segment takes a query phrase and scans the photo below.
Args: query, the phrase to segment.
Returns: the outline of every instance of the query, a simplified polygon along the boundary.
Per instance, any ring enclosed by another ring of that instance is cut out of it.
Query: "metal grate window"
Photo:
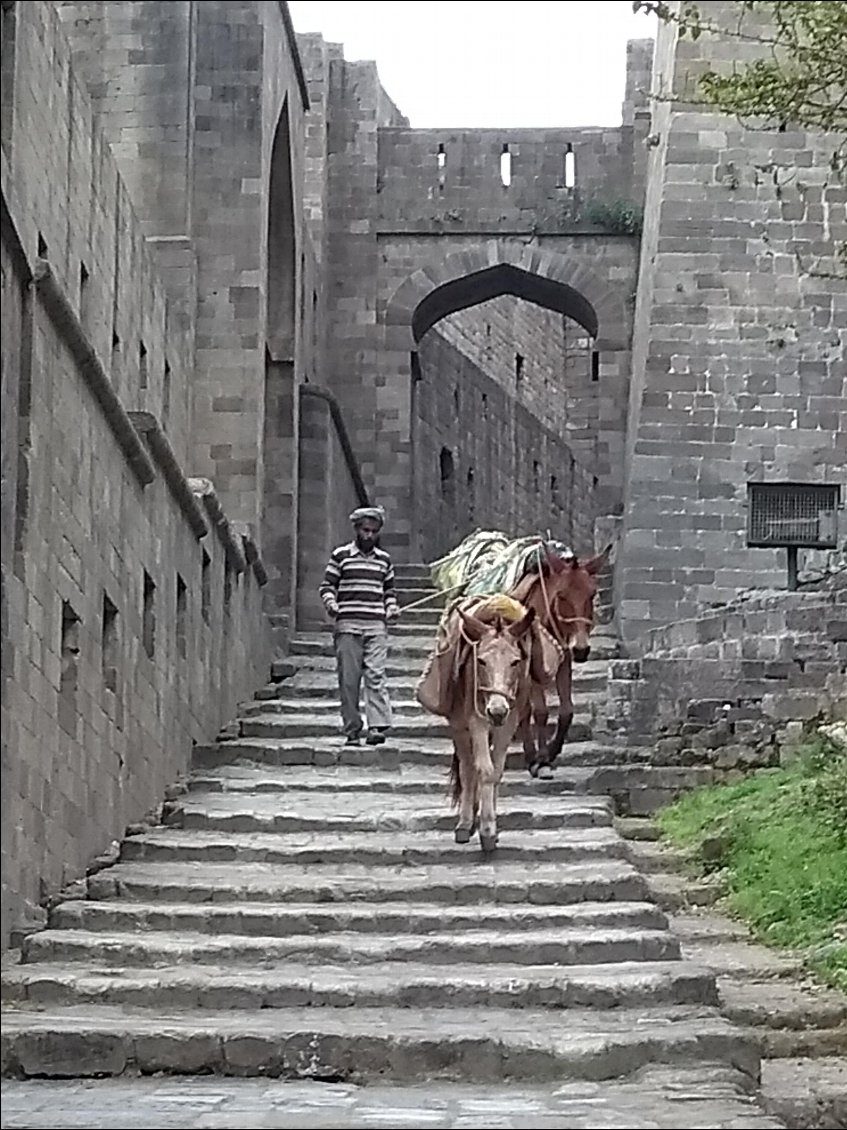
[[[840,488],[836,485],[819,485],[776,483],[748,484],[748,544],[752,547],[790,547],[824,549],[836,548],[837,539],[835,513],[840,501]]]

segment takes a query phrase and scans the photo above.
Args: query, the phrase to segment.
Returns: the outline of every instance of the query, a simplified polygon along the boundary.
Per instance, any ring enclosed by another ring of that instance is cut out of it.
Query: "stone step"
[[[844,1127],[844,1089],[838,1099],[836,1072],[810,1074],[805,1063],[790,1073],[791,1101],[786,1103],[786,1121],[767,1117],[750,1094],[750,1079],[728,1065],[676,1065],[639,1070],[637,1077],[606,1081],[573,1080],[557,1085],[513,1082],[470,1084],[444,1081],[400,1084],[378,1080],[362,1086],[317,1081],[252,1078],[133,1076],[100,1080],[94,1085],[64,1080],[50,1081],[8,1080],[3,1083],[3,1109],[8,1127],[71,1130],[98,1125],[113,1127],[167,1127],[171,1130],[192,1130],[199,1126],[278,1126],[362,1130],[367,1127],[428,1128],[500,1126],[566,1127],[597,1130],[625,1127],[655,1130],[675,1130],[681,1125],[739,1130],[784,1130],[785,1124],[800,1130]]]
[[[388,961],[420,961],[434,965],[473,962],[570,965],[627,961],[667,961],[679,958],[679,943],[668,930],[615,929],[589,926],[581,929],[565,927],[508,931],[474,930],[414,937],[344,933],[268,936],[218,933],[214,936],[159,930],[151,932],[91,931],[80,929],[46,929],[26,938],[22,952],[24,962],[80,962],[117,967],[166,964],[262,964],[292,961],[308,964],[381,964]]]
[[[687,959],[711,969],[717,976],[736,977],[745,976],[760,980],[798,975],[803,972],[802,956],[781,954],[750,942],[738,940],[701,941],[683,942],[683,952]]]
[[[762,1062],[762,1100],[766,1110],[793,1130],[842,1130],[847,1124],[847,1058],[842,1054],[827,1058],[782,1058]]]
[[[163,1009],[253,1009],[310,1007],[417,1008],[628,1009],[690,1004],[715,1005],[717,997],[711,975],[679,961],[562,966],[466,964],[433,966],[408,962],[364,966],[322,967],[288,964],[270,969],[260,966],[162,966],[155,969],[134,968],[115,978],[114,971],[103,972],[72,966],[37,964],[16,966],[3,972],[3,998],[6,1003],[41,1007],[91,1004]]]
[[[275,766],[358,767],[362,772],[364,781],[371,769],[394,770],[403,767],[446,773],[452,761],[452,745],[448,738],[411,739],[392,737],[382,745],[350,747],[337,734],[300,737],[246,737],[194,748],[192,758],[195,769],[206,769],[228,764],[248,762],[257,765]],[[554,778],[575,791],[584,791],[590,786],[596,793],[605,795],[611,784],[627,801],[629,782],[627,771],[633,768],[649,770],[647,778],[655,781],[657,791],[665,779],[661,770],[652,770],[642,763],[648,752],[637,747],[611,746],[577,737],[580,728],[571,727],[572,740],[565,743],[554,770]],[[507,755],[506,770],[522,776],[526,775],[524,753],[516,742]],[[671,770],[671,781],[678,779]],[[594,783],[602,775],[602,782]]]
[[[166,812],[165,825],[184,828],[232,832],[321,832],[329,834],[352,832],[411,832],[441,830],[450,833],[456,825],[456,815],[443,797],[439,800],[425,794],[371,794],[361,791],[340,796],[325,794],[306,794],[286,803],[283,794],[251,794],[191,793],[188,798],[172,804]],[[563,801],[563,797],[539,797],[519,808],[514,802],[497,817],[500,830],[611,827],[612,819],[609,808]]]
[[[790,980],[740,980],[736,978],[720,978],[719,989],[723,1014],[736,1023],[756,1032],[761,1040],[763,1053],[769,1057],[817,1056],[826,1057],[847,1052],[847,995],[811,983],[803,984]]]
[[[203,861],[290,864],[294,865],[360,863],[380,868],[394,865],[423,866],[451,863],[457,866],[477,866],[480,854],[477,840],[467,845],[456,845],[447,833],[421,833],[409,840],[387,833],[357,833],[335,834],[325,839],[319,835],[276,833],[235,834],[158,828],[125,840],[121,847],[121,859],[127,861]],[[588,862],[626,858],[626,844],[611,829],[594,828],[585,830],[533,831],[505,832],[496,849],[497,860],[505,862]]]
[[[336,673],[334,668],[321,671],[298,669],[297,674],[280,683],[272,683],[256,692],[255,702],[280,698],[327,698],[338,699],[338,686]],[[575,696],[585,692],[606,692],[610,660],[589,661],[583,664],[576,665],[573,670],[573,689]],[[388,688],[395,706],[402,701],[413,701],[419,710],[415,694],[420,678],[420,669],[404,675],[393,675],[387,679]],[[555,692],[552,688],[547,692],[548,703],[552,704],[558,702]]]
[[[589,902],[541,906],[492,904],[465,907],[412,902],[340,904],[254,903],[219,903],[209,906],[193,903],[70,900],[52,909],[49,920],[50,931],[72,930],[118,933],[167,931],[272,938],[329,934],[333,932],[385,936],[391,933],[418,936],[488,930],[499,932],[491,938],[492,954],[497,950],[502,932],[566,929],[667,931],[666,915],[651,903],[631,902]],[[485,954],[483,960],[498,960]]]
[[[188,782],[190,792],[239,793],[265,794],[272,793],[293,793],[299,801],[301,793],[342,795],[366,792],[370,795],[390,793],[399,796],[417,794],[430,799],[434,796],[444,799],[450,793],[444,764],[429,769],[425,766],[395,764],[369,770],[365,775],[360,766],[340,765],[289,765],[279,768],[261,763],[258,759],[255,763],[242,760],[210,768],[196,770]],[[555,796],[564,804],[601,806],[603,810],[612,813],[609,798],[573,792],[571,782],[558,769],[551,779],[531,778],[523,769],[506,772],[500,786],[500,796],[518,798]]]
[[[242,718],[239,724],[242,738],[267,738],[288,739],[339,736],[340,722],[330,714],[308,714],[304,712],[291,712],[281,716],[268,713]],[[417,717],[402,717],[394,719],[388,741],[393,746],[400,740],[422,740],[430,738],[444,738],[448,732],[447,722],[441,718],[422,714]],[[569,730],[568,737],[570,741],[588,741],[593,734],[589,715],[575,715]]]
[[[615,860],[570,864],[566,869],[557,864],[512,864],[482,860],[470,867],[460,868],[450,864],[419,869],[403,866],[375,870],[365,865],[350,863],[297,866],[291,864],[223,863],[188,861],[174,863],[122,862],[87,879],[89,897],[99,900],[119,898],[144,902],[239,903],[362,903],[383,905],[398,902],[425,902],[447,906],[514,905],[550,906],[586,902],[644,902],[648,891],[647,881],[627,861]]]
[[[2,1034],[4,1076],[89,1077],[134,1073],[201,1073],[368,1080],[388,1075],[395,1081],[438,1078],[471,1081],[529,1079],[539,1082],[579,1078],[597,1080],[618,1078],[658,1064],[695,1065],[714,1061],[737,1068],[751,1080],[759,1078],[759,1058],[754,1042],[708,1008],[682,1007],[647,1010],[569,1011],[566,1025],[554,1013],[525,1010],[463,1010],[325,1009],[166,1013],[92,1006],[36,1012],[7,1009]]]
[[[239,711],[240,719],[249,719],[259,716],[280,715],[286,718],[306,714],[312,717],[328,718],[337,725],[340,718],[340,709],[337,687],[312,687],[283,685],[276,696],[244,704]],[[576,713],[587,720],[593,707],[601,705],[606,697],[602,678],[590,683],[581,682],[574,690],[573,699]],[[400,697],[392,693],[391,705],[394,718],[398,721],[429,721],[433,718],[414,697],[414,687],[403,688],[413,693]],[[551,705],[549,723],[552,729],[557,707]]]
[[[389,644],[389,666],[403,659],[425,661],[433,647],[435,636],[428,634],[391,637]],[[334,662],[333,640],[331,633],[311,633],[293,637],[289,645],[289,653],[291,657],[331,658]],[[615,637],[591,634],[591,656],[592,660],[613,659],[619,654],[619,643]]]
[[[427,603],[429,607],[439,608],[444,606],[449,600],[446,594],[435,589],[431,583],[426,582],[419,584],[415,584],[410,580],[404,580],[404,582],[395,584],[398,602],[402,610],[407,605],[414,603],[425,598],[429,598]]]

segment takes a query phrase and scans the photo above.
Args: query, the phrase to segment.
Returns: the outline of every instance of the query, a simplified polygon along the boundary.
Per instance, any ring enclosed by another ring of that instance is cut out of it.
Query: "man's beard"
[[[365,538],[360,535],[356,535],[356,542],[359,548],[364,551],[369,551],[375,548],[378,548],[380,539],[378,534],[371,538]]]

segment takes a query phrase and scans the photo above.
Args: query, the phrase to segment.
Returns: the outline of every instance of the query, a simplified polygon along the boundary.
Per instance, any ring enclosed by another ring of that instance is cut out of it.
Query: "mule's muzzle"
[[[572,647],[572,654],[574,662],[582,663],[588,660],[591,649],[589,645],[577,647]]]
[[[509,712],[510,706],[508,701],[504,696],[495,694],[490,696],[486,705],[486,716],[493,726],[500,726],[505,722]]]

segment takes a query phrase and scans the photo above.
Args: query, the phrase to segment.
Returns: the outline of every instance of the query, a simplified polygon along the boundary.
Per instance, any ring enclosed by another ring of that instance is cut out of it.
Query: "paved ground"
[[[783,1124],[763,1115],[741,1089],[738,1078],[729,1069],[717,1068],[654,1070],[628,1082],[573,1082],[545,1088],[503,1087],[475,1087],[436,1082],[412,1087],[375,1086],[360,1088],[345,1084],[209,1079],[129,1079],[92,1082],[5,1082],[2,1089],[3,1129],[162,1130],[177,1128],[355,1128],[464,1128],[468,1129],[567,1127],[571,1130],[666,1130],[683,1127],[693,1130],[777,1130]]]

